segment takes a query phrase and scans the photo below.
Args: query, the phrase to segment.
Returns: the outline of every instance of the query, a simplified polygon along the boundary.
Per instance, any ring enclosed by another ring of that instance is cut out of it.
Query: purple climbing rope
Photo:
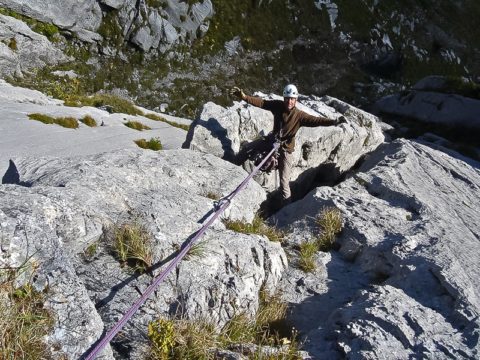
[[[108,333],[104,335],[92,350],[88,354],[84,359],[87,360],[93,360],[116,335],[159,285],[176,265],[181,261],[195,241],[199,239],[204,234],[207,229],[230,204],[232,199],[242,190],[263,165],[273,154],[279,147],[281,143],[275,142],[272,149],[267,155],[238,186],[233,192],[220,201],[220,204],[215,212],[188,243],[170,263],[166,268],[152,283],[145,291],[141,297],[132,305],[124,315],[112,328]]]

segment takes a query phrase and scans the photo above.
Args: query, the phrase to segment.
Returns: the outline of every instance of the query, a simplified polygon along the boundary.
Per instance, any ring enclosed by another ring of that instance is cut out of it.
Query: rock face
[[[448,358],[472,359],[479,357],[480,311],[480,288],[477,280],[480,275],[480,226],[478,220],[478,211],[480,204],[480,164],[472,161],[468,163],[457,159],[455,152],[449,155],[422,144],[405,140],[397,140],[392,143],[382,145],[369,157],[356,174],[334,188],[322,187],[316,189],[303,199],[283,209],[274,219],[280,225],[290,225],[293,230],[290,241],[297,244],[312,237],[313,219],[324,206],[334,206],[341,210],[344,220],[344,228],[338,240],[339,250],[328,254],[320,253],[317,258],[319,269],[318,274],[308,275],[289,270],[282,285],[288,300],[298,305],[292,305],[292,319],[301,333],[307,337],[306,349],[317,358],[390,358],[403,359],[420,357],[429,359]]]
[[[77,34],[84,40],[98,40],[101,38],[95,33],[102,21],[102,13],[99,3],[95,0],[86,0],[72,1],[54,0],[46,2],[42,1],[18,0],[0,0],[0,5],[24,15],[41,21],[54,24],[60,28],[70,31]]]
[[[123,37],[144,51],[157,50],[164,52],[180,41],[187,43],[205,34],[208,29],[210,19],[213,14],[213,6],[210,0],[200,1],[191,5],[185,1],[177,0],[171,0],[161,3],[155,3],[147,6],[145,2],[141,2],[134,0],[104,0],[99,2],[94,0],[72,1],[51,1],[46,4],[42,1],[16,0],[12,1],[0,0],[0,5],[26,16],[48,23],[54,24],[63,30],[70,31],[82,40],[88,42],[101,41],[102,37],[99,33],[102,22],[107,21],[105,27],[119,26]],[[114,10],[115,21],[111,23],[104,19]],[[100,4],[104,5],[103,12]]]
[[[0,72],[1,76],[6,77],[16,75],[22,75],[22,73],[31,71],[36,68],[40,68],[46,65],[56,65],[60,63],[65,62],[69,59],[63,52],[54,47],[46,37],[34,32],[22,21],[6,16],[0,14]]]
[[[20,185],[0,185],[1,266],[18,266],[30,257],[29,263],[35,263],[34,286],[39,290],[49,289],[46,307],[54,312],[55,328],[46,341],[55,349],[52,358],[78,359],[105,330],[109,329],[136,300],[175,253],[184,241],[198,229],[211,213],[214,202],[206,194],[228,195],[246,175],[243,170],[214,156],[185,150],[173,150],[156,153],[139,150],[127,150],[82,158],[27,158],[16,162]],[[147,323],[166,314],[190,317],[204,317],[221,325],[238,311],[254,312],[258,305],[258,294],[261,287],[273,290],[288,263],[280,245],[259,236],[237,234],[227,230],[218,220],[202,239],[205,255],[184,260],[124,328],[123,335],[113,340],[113,348],[117,358],[139,359],[145,347]],[[128,222],[133,219],[141,221],[152,236],[154,265],[150,274],[134,275],[114,258],[109,241],[104,238],[105,229],[116,223]],[[234,200],[224,216],[229,218],[251,220],[265,194],[259,185],[252,181]],[[107,348],[102,358],[112,358],[111,348]]]
[[[157,50],[164,52],[169,49],[175,44],[179,42],[189,42],[205,34],[208,29],[208,22],[213,13],[213,6],[210,0],[201,1],[190,5],[186,2],[178,0],[169,1],[164,3],[161,7],[147,6],[141,6],[137,1],[131,0],[125,2],[119,13],[119,23],[123,33],[124,37],[128,39],[134,44],[146,52],[150,50]]]
[[[326,180],[331,182],[336,180],[340,174],[351,168],[360,157],[376,148],[384,139],[379,123],[376,117],[339,100],[331,97],[326,96],[321,99],[314,97],[300,99],[301,104],[296,105],[301,109],[313,114],[317,113],[330,118],[337,118],[343,114],[349,121],[337,127],[301,128],[296,137],[296,148],[294,154],[294,164],[291,180],[295,182],[293,190],[297,188],[308,188],[316,177],[320,175]],[[239,152],[242,142],[248,142],[254,140],[261,133],[266,134],[273,130],[273,117],[270,112],[242,103],[235,103],[231,108],[224,108],[212,103],[207,103],[204,107],[199,119],[192,124],[184,147],[210,153],[226,159],[231,159]],[[276,187],[275,173],[270,174],[262,174],[255,179],[268,190],[272,190]]]

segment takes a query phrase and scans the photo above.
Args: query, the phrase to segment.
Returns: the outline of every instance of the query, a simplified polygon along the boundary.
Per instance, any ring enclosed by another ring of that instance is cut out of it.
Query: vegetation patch
[[[220,200],[222,196],[219,194],[215,192],[210,191],[206,191],[203,195],[203,196],[215,201]]]
[[[189,125],[183,124],[178,123],[173,121],[170,121],[158,115],[150,113],[151,114],[148,114],[142,115],[152,120],[159,121],[166,123],[174,127],[180,128],[187,131],[189,130]]]
[[[305,241],[301,243],[300,247],[298,264],[300,269],[305,272],[314,272],[317,268],[315,260],[316,253],[319,249],[318,245],[316,241]]]
[[[256,215],[251,223],[247,223],[243,221],[235,220],[235,221],[227,219],[223,221],[227,229],[242,233],[249,234],[254,234],[263,235],[267,237],[270,241],[279,242],[283,240],[285,236],[285,233],[274,226],[269,225],[258,215]]]
[[[143,115],[143,112],[139,109],[130,101],[111,94],[96,94],[91,96],[72,96],[67,99],[65,103],[66,106],[74,106],[78,107],[83,106],[91,106],[99,108],[103,107],[108,111],[112,113],[122,113],[132,115]]]
[[[242,313],[233,316],[229,322],[218,332],[214,324],[203,319],[187,320],[160,319],[150,323],[148,327],[148,334],[151,345],[150,359],[214,359],[216,350],[223,349],[229,349],[240,344],[253,344],[257,345],[256,353],[250,354],[249,358],[256,359],[282,359],[286,360],[300,359],[298,353],[299,347],[295,333],[289,332],[288,337],[282,337],[284,333],[277,324],[282,323],[282,327],[286,328],[285,321],[287,306],[278,295],[269,296],[261,292],[259,308],[255,317]],[[262,353],[262,346],[278,346],[287,343],[278,349],[278,353],[266,355]]]
[[[17,43],[16,39],[13,37],[9,40],[8,45],[8,46],[11,50],[15,51],[18,50]]]
[[[0,285],[0,359],[30,359],[51,358],[48,347],[44,342],[44,338],[52,331],[54,320],[52,314],[43,307],[46,300],[46,293],[36,291],[33,287],[30,282],[20,287],[15,287],[15,278],[19,272],[11,270],[8,274],[1,274],[0,277],[3,280]]]
[[[33,113],[28,115],[31,120],[34,120],[39,121],[45,124],[55,124],[68,128],[73,128],[75,129],[79,127],[78,121],[75,118],[71,117],[53,117],[48,115],[36,113]]]
[[[152,266],[153,261],[152,240],[151,236],[142,224],[137,221],[136,221],[115,226],[111,231],[112,241],[111,239],[111,244],[113,252],[116,257],[123,265],[128,266],[135,271],[142,273]]]
[[[125,123],[124,124],[124,125],[130,128],[140,131],[146,130],[150,130],[151,128],[137,121],[129,121]]]
[[[157,138],[151,138],[151,139],[147,141],[146,139],[139,139],[134,141],[140,148],[153,150],[154,151],[158,151],[163,149],[163,147],[161,141]]]
[[[18,13],[12,10],[0,7],[0,14],[2,14],[22,21],[28,25],[32,30],[47,37],[51,41],[56,41],[56,35],[60,32],[57,26],[49,23],[45,23]]]
[[[320,235],[316,240],[318,248],[321,251],[327,252],[332,249],[336,238],[336,235],[341,232],[342,228],[342,216],[340,211],[336,208],[330,207],[332,208],[324,208],[319,216],[317,217],[316,222],[319,226],[321,231]]]
[[[96,121],[92,116],[88,115],[87,115],[80,119],[81,122],[90,127],[95,127],[97,126],[97,122]]]

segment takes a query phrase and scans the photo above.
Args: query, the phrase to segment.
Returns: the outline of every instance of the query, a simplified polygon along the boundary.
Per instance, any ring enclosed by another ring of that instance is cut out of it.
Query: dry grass
[[[52,316],[43,306],[46,297],[45,293],[35,291],[29,283],[21,287],[14,288],[14,276],[10,276],[0,284],[0,358],[12,360],[37,359],[45,359],[50,358],[49,350],[44,341],[45,336],[51,332],[54,321]]]
[[[287,360],[300,359],[297,354],[298,346],[293,333],[293,338],[289,340],[280,338],[279,323],[285,324],[285,318],[288,305],[282,301],[278,295],[270,296],[261,291],[259,310],[254,318],[244,313],[236,314],[219,332],[212,323],[203,319],[191,320],[177,320],[159,319],[149,324],[148,335],[152,346],[150,360],[157,359],[163,360],[168,359],[215,359],[215,350],[226,349],[239,344],[257,344],[259,351],[248,358],[259,359],[283,359]],[[283,345],[284,342],[289,344],[275,355],[264,355],[261,351],[262,347]]]
[[[314,272],[316,269],[315,255],[318,250],[318,245],[316,241],[306,241],[301,243],[300,247],[298,264],[301,270],[305,272]]]
[[[133,221],[133,222],[115,226],[112,230],[113,239],[112,246],[115,255],[122,264],[127,265],[133,269],[134,271],[143,272],[148,268],[152,266],[153,260],[153,254],[152,249],[151,236],[142,224],[137,221]]]
[[[129,121],[125,123],[124,124],[124,125],[130,128],[140,131],[146,130],[150,130],[151,128],[137,121]]]
[[[73,128],[75,129],[79,127],[78,121],[75,118],[71,117],[53,117],[48,115],[36,113],[32,113],[27,116],[32,120],[34,120],[39,121],[45,124],[55,124],[68,128]]]
[[[332,249],[335,241],[336,235],[341,232],[342,228],[342,216],[340,211],[336,208],[330,207],[332,208],[324,208],[319,216],[317,217],[316,222],[319,226],[321,231],[320,235],[317,240],[317,245],[320,250],[326,252]]]
[[[227,220],[229,219],[223,221],[227,229],[242,233],[249,234],[253,234],[264,235],[271,241],[277,242],[281,242],[285,237],[285,233],[274,226],[271,226],[265,223],[265,221],[257,214],[251,224],[243,221],[239,221]]]
[[[146,139],[139,139],[134,141],[140,148],[147,149],[155,151],[163,150],[163,146],[161,142],[158,138],[151,138],[151,139],[147,141]]]
[[[182,129],[188,131],[189,129],[189,125],[182,124],[172,121],[170,121],[162,117],[155,114],[150,114],[152,113],[144,115],[144,116],[152,120],[159,121],[166,123],[174,127]]]
[[[209,199],[217,201],[217,200],[221,199],[222,196],[219,194],[215,192],[209,191],[205,191],[207,192],[203,193],[203,196],[209,198]]]
[[[90,127],[95,127],[97,126],[97,122],[96,121],[92,116],[88,115],[87,115],[80,119],[81,122]]]

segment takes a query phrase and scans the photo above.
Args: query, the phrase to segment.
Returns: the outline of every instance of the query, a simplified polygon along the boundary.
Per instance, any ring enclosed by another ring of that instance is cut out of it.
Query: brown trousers
[[[291,194],[290,185],[289,185],[291,173],[293,162],[293,153],[288,153],[285,149],[280,149],[278,169],[279,170],[280,184],[280,189],[282,197],[282,201],[284,205],[285,205],[291,202]]]

